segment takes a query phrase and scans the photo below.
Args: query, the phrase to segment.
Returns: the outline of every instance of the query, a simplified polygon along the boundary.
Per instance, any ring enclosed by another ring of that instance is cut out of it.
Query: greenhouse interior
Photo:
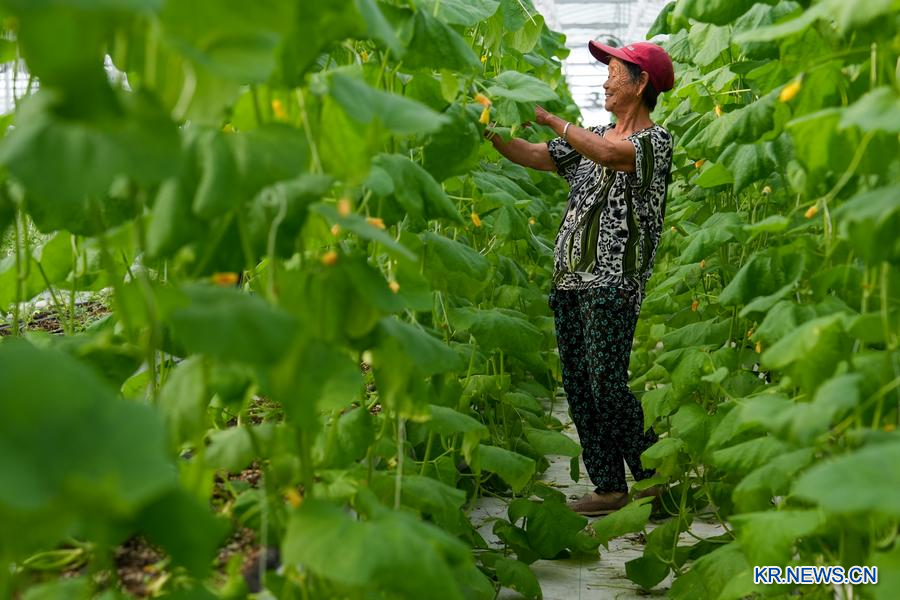
[[[892,599],[900,598],[900,7],[900,0],[7,0],[0,0],[0,382],[0,599],[592,600]]]

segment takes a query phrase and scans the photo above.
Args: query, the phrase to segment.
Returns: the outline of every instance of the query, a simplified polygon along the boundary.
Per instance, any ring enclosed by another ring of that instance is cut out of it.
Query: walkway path
[[[540,560],[531,565],[540,582],[545,600],[643,600],[649,596],[664,597],[672,582],[671,574],[649,593],[625,577],[625,563],[643,554],[643,534],[633,534],[609,541],[608,551],[601,545],[599,557],[558,560]],[[552,464],[542,477],[572,498],[579,497],[592,488],[583,463],[581,467],[582,479],[576,484],[569,476],[569,459],[564,457],[548,457]],[[470,514],[481,534],[491,545],[502,546],[501,542],[492,533],[493,519],[506,517],[506,503],[496,498],[482,498]],[[553,405],[553,415],[566,425],[565,433],[577,440],[574,426],[568,414],[565,400],[561,398]],[[696,536],[707,538],[725,533],[720,524],[695,520],[691,529]],[[522,598],[517,592],[503,588],[498,598],[504,600]],[[683,532],[682,543],[689,544],[697,541]],[[648,532],[663,523],[651,521],[646,528]],[[628,472],[627,477],[629,485],[634,482]]]

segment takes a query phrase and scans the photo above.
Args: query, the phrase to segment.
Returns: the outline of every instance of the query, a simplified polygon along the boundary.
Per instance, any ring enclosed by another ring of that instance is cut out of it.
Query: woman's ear
[[[643,95],[643,93],[649,82],[649,75],[646,71],[642,71],[639,77],[638,84],[638,91],[637,95],[639,96]]]

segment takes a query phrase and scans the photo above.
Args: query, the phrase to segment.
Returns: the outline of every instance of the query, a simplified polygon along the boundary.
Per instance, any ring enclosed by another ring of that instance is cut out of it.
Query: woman
[[[641,405],[628,388],[628,363],[644,288],[651,271],[662,228],[673,143],[669,133],[649,118],[660,93],[674,87],[674,65],[664,50],[649,42],[638,42],[618,49],[591,41],[588,48],[597,59],[609,65],[609,76],[604,85],[606,110],[615,116],[615,124],[583,129],[536,106],[536,121],[553,129],[560,136],[547,143],[531,143],[518,138],[505,143],[497,136],[490,137],[495,148],[508,159],[529,168],[558,171],[570,185],[568,205],[556,240],[553,284],[549,300],[554,313],[564,387],[583,450],[583,458],[595,490],[568,506],[587,517],[608,514],[628,504],[623,458],[636,481],[651,477],[655,472],[641,468],[640,454],[658,440],[651,428],[645,432]],[[640,497],[659,494],[659,487],[636,493]]]

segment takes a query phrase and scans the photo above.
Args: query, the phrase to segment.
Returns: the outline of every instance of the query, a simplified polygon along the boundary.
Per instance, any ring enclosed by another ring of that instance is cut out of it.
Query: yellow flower
[[[488,97],[481,93],[476,93],[474,100],[479,104],[486,107],[491,106],[492,102]]]
[[[485,106],[480,116],[479,121],[480,123],[485,125],[489,124],[490,120],[490,106]]]
[[[325,253],[321,258],[321,262],[326,266],[332,266],[337,263],[338,259],[338,253],[332,250]]]
[[[363,49],[360,53],[360,58],[362,62],[367,62],[369,57],[368,52],[364,50]]]
[[[486,63],[488,59],[487,55],[485,54],[483,54],[480,59],[482,63]]]
[[[762,344],[761,342],[757,342],[755,348],[756,353],[759,354],[762,352]]]
[[[783,103],[791,101],[797,94],[800,90],[802,86],[800,80],[795,80],[785,86],[782,90],[779,95],[779,100]]]
[[[368,217],[366,220],[369,224],[379,229],[385,229],[385,224],[382,218],[376,217]]]
[[[746,336],[749,340],[751,338],[754,332],[754,331],[752,328],[747,331]]]
[[[764,187],[762,190],[763,195],[767,195],[771,194],[772,190],[770,186],[764,186]]]
[[[705,268],[706,262],[704,258],[702,261],[701,259],[700,266],[701,270]]]
[[[473,224],[477,227],[480,228],[482,225],[481,219],[477,213],[473,211],[470,216]]]
[[[400,286],[398,282],[394,280],[392,280],[388,284],[391,291],[395,294],[399,293],[400,287]]]
[[[287,114],[284,107],[283,102],[279,99],[274,99],[271,104],[272,108],[274,114],[276,119],[282,121],[287,120]]]
[[[677,232],[677,230],[675,226],[672,226],[670,229],[671,232],[673,233]]]
[[[224,287],[228,287],[236,285],[239,280],[239,274],[232,272],[217,272],[212,275],[211,280],[217,285]]]
[[[294,488],[289,488],[285,493],[285,497],[292,507],[296,508],[299,507],[303,500],[303,499],[299,492]]]
[[[531,225],[535,225],[536,223],[536,221],[534,217],[530,217],[532,218],[529,218],[528,223]]]
[[[339,215],[343,217],[347,217],[351,212],[352,207],[349,199],[347,197],[339,199],[337,208]]]
[[[804,215],[807,219],[811,219],[812,218],[817,214],[818,210],[818,205],[814,204],[806,211]]]
[[[721,117],[723,113],[723,111],[720,105],[716,105],[714,109],[714,111],[717,117]]]
[[[334,224],[331,228],[331,232],[333,236],[338,236],[340,233],[341,229],[339,225],[338,224]]]
[[[691,305],[691,311],[696,313],[699,307],[699,301],[700,300],[694,299]]]
[[[701,160],[697,160],[694,164],[695,168],[699,169],[700,168],[706,163],[705,159],[699,159]]]

